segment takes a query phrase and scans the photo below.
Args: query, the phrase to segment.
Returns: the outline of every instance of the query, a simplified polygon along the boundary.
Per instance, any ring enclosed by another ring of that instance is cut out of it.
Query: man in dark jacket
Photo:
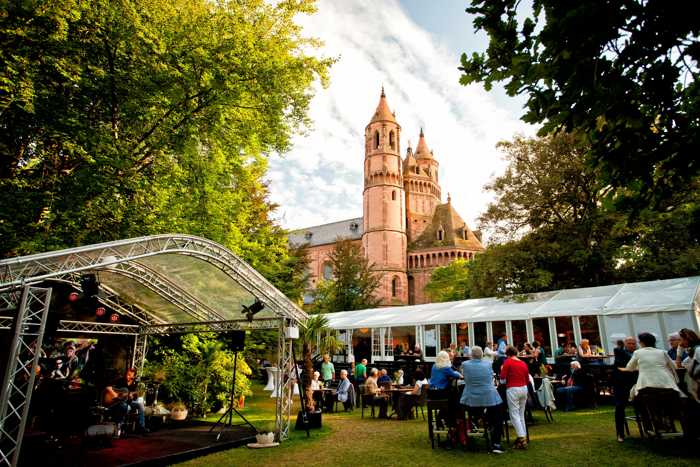
[[[619,368],[625,368],[637,347],[637,340],[633,337],[629,336],[624,339],[624,346],[621,348],[618,347],[614,349],[614,358],[613,387],[615,407],[615,422],[618,442],[623,442],[625,437],[625,409],[629,401],[629,394],[632,386],[636,383],[638,372],[630,372],[620,371]]]

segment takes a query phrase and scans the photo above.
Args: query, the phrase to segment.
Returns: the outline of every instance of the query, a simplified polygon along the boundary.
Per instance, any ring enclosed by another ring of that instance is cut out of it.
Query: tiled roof
[[[298,245],[306,243],[310,246],[314,246],[333,243],[340,237],[341,238],[354,240],[361,239],[363,232],[363,218],[360,217],[316,226],[309,227],[291,231],[288,236],[288,240],[291,245]]]
[[[423,129],[421,128],[419,137],[419,141],[415,151],[415,155],[416,159],[425,159],[433,157],[432,153],[429,149],[425,140]]]
[[[378,121],[390,121],[396,123],[396,120],[394,115],[389,108],[384,91],[382,86],[382,90],[379,103],[376,110],[371,119],[370,123]]]
[[[484,248],[474,231],[470,230],[464,221],[449,202],[436,207],[431,223],[421,234],[416,240],[409,245],[409,250],[416,250],[429,248],[452,247],[461,248],[476,251],[482,251]],[[443,240],[438,240],[438,231],[441,227],[443,231]],[[466,240],[464,237],[464,231],[466,231]],[[477,232],[480,237],[480,232]]]

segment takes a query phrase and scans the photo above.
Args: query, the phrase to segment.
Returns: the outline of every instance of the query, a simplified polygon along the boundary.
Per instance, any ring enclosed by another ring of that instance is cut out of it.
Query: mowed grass
[[[371,419],[367,410],[362,420],[359,408],[352,413],[323,414],[324,429],[311,431],[311,437],[307,438],[305,432],[293,431],[293,421],[289,439],[279,447],[257,450],[241,447],[199,458],[183,464],[189,466],[348,466],[369,465],[396,466],[454,466],[461,465],[492,466],[496,463],[514,466],[575,466],[604,465],[627,466],[696,466],[700,464],[700,450],[695,446],[687,446],[681,439],[641,440],[634,423],[629,426],[633,436],[621,445],[616,441],[612,406],[603,406],[596,409],[568,413],[554,412],[555,423],[547,424],[541,412],[535,412],[535,424],[530,427],[530,447],[525,451],[508,450],[505,454],[498,456],[487,453],[482,440],[476,440],[475,451],[431,449],[427,433],[427,423],[421,419],[406,421]],[[274,400],[256,383],[253,396],[246,399],[246,408],[241,412],[257,426],[271,426],[274,419]],[[515,437],[511,428],[511,440]]]

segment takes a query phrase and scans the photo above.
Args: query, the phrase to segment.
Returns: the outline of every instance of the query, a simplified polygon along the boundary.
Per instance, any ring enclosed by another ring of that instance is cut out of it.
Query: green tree
[[[485,53],[463,54],[461,60],[462,84],[481,82],[489,90],[495,82],[504,81],[508,95],[527,95],[527,111],[523,117],[526,122],[542,124],[540,134],[580,130],[590,142],[589,161],[603,183],[616,188],[608,194],[615,200],[632,200],[634,209],[648,205],[665,209],[669,195],[683,189],[700,171],[697,149],[700,145],[700,102],[698,61],[700,57],[700,27],[695,15],[686,8],[671,8],[662,0],[623,0],[612,2],[562,2],[554,0],[534,0],[531,12],[520,2],[513,0],[500,1],[472,0],[468,12],[475,15],[474,28],[489,35],[489,44]]]
[[[95,1],[61,0],[54,2],[9,2],[0,22],[0,256],[17,255],[81,244],[165,231],[200,234],[219,241],[274,277],[283,273],[275,267],[288,259],[285,234],[268,219],[271,208],[262,178],[267,168],[265,155],[288,150],[291,136],[309,124],[307,112],[314,81],[324,81],[330,61],[315,54],[316,41],[303,37],[296,16],[314,12],[313,1],[274,2],[247,0],[234,2],[195,0],[145,0]]]
[[[311,310],[318,312],[332,312],[345,311],[376,307],[382,300],[375,295],[382,279],[376,272],[363,253],[360,245],[349,240],[339,238],[334,249],[327,258],[333,270],[333,279],[321,281],[314,293],[314,302]]]
[[[604,285],[618,278],[618,255],[621,247],[634,241],[634,235],[627,226],[625,215],[602,208],[601,194],[595,174],[585,163],[586,145],[577,135],[561,133],[556,135],[540,138],[517,137],[511,142],[500,142],[499,147],[504,153],[509,165],[503,175],[496,178],[485,187],[497,197],[481,217],[481,229],[494,232],[494,238],[505,243],[491,246],[468,265],[467,292],[470,297],[499,296],[564,288]]]
[[[433,302],[443,302],[460,300],[469,298],[469,266],[467,261],[459,259],[445,266],[439,267],[434,270],[431,275],[430,280],[426,286],[425,291]]]

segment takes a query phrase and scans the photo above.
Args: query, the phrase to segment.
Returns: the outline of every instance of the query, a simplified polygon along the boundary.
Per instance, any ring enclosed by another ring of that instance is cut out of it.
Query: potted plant
[[[261,445],[269,445],[274,443],[275,439],[275,432],[274,425],[269,423],[263,425],[257,430],[256,439],[257,443]]]
[[[170,414],[170,419],[177,421],[182,421],[186,419],[188,414],[188,410],[183,402],[176,402],[171,405]]]

